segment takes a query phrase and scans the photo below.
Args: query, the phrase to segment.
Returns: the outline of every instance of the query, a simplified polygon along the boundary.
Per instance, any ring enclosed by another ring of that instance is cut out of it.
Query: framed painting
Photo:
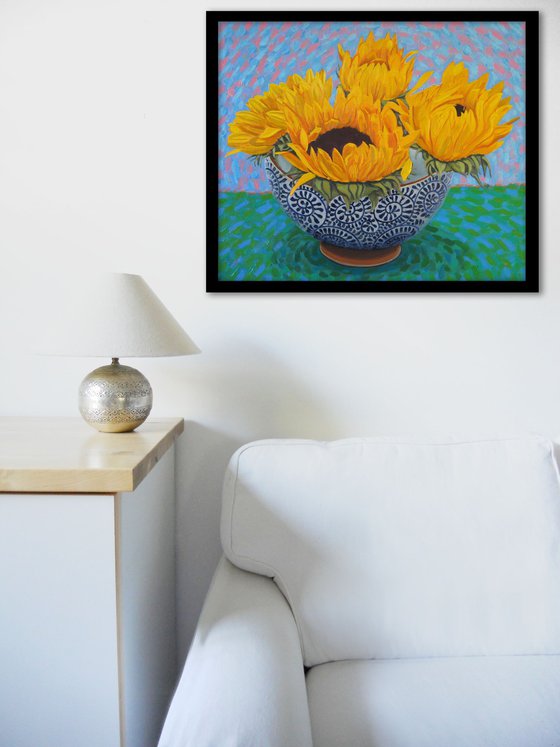
[[[292,291],[537,292],[539,287],[538,144],[538,12],[233,12],[207,12],[207,291]]]

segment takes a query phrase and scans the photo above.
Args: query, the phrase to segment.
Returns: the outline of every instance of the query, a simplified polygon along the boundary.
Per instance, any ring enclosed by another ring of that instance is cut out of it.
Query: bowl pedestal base
[[[396,259],[401,254],[401,245],[385,249],[350,249],[339,247],[326,243],[320,242],[320,250],[323,255],[329,259],[341,265],[352,267],[373,267],[386,264]]]

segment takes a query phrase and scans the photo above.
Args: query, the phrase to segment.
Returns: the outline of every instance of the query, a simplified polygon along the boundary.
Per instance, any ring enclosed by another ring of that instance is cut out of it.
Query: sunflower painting
[[[537,126],[537,13],[439,13],[411,14],[275,13],[210,12],[208,16],[208,290],[243,291],[409,291],[538,291]]]

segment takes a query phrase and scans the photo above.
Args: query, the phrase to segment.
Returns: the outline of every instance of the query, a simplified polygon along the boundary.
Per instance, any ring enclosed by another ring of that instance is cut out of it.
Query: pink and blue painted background
[[[226,159],[228,128],[237,111],[245,109],[248,99],[267,90],[270,84],[283,82],[294,73],[303,74],[307,69],[324,70],[336,84],[339,59],[337,48],[338,43],[354,54],[360,38],[365,38],[372,29],[376,38],[397,32],[400,46],[407,52],[417,50],[414,81],[425,71],[434,70],[434,75],[426,85],[439,82],[442,72],[450,62],[464,61],[473,80],[488,71],[490,86],[503,80],[505,95],[510,96],[513,108],[505,118],[521,117],[503,146],[489,157],[493,175],[485,180],[492,185],[524,184],[525,180],[524,158],[525,106],[525,49],[524,24],[517,22],[421,22],[301,22],[222,22],[219,26],[219,115],[220,191],[265,192],[270,190],[263,168],[255,165],[245,155],[237,154]]]

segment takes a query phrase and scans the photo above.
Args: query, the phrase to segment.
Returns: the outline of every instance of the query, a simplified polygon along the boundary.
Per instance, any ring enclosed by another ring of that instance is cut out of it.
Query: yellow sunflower
[[[297,74],[289,77],[285,83],[272,84],[264,94],[252,97],[247,104],[247,109],[237,113],[234,120],[230,125],[228,144],[232,149],[229,154],[241,152],[250,155],[260,155],[268,153],[282,136],[286,134],[286,124],[284,108],[285,103],[293,105],[298,98],[308,96],[311,100],[329,98],[332,91],[332,79],[327,79],[325,71],[315,73],[309,69],[303,77]]]
[[[409,91],[414,68],[414,55],[418,53],[414,50],[405,55],[403,50],[399,47],[396,34],[392,36],[388,33],[385,38],[376,40],[371,31],[366,39],[360,39],[357,50],[353,56],[339,44],[338,48],[341,62],[339,73],[340,82],[345,90],[349,91],[357,87],[375,100],[394,100]],[[423,74],[413,90],[421,86],[432,73],[431,71]]]
[[[413,168],[408,149],[415,139],[415,133],[411,132],[405,135],[394,112],[356,90],[347,95],[339,88],[333,106],[326,98],[322,101],[306,98],[297,109],[286,109],[287,131],[291,140],[290,147],[292,152],[284,152],[283,156],[302,174],[294,184],[292,192],[300,185],[317,177],[332,181],[345,183],[376,182],[400,170],[403,181]]]
[[[469,83],[469,74],[463,63],[451,63],[443,74],[441,84],[429,87],[423,91],[407,96],[406,104],[401,107],[399,111],[404,127],[418,132],[417,144],[432,157],[442,162],[453,162],[468,158],[474,155],[483,156],[493,152],[503,144],[503,140],[509,133],[518,117],[502,123],[502,119],[511,109],[509,97],[503,97],[503,81],[490,89],[486,88],[489,74]]]

